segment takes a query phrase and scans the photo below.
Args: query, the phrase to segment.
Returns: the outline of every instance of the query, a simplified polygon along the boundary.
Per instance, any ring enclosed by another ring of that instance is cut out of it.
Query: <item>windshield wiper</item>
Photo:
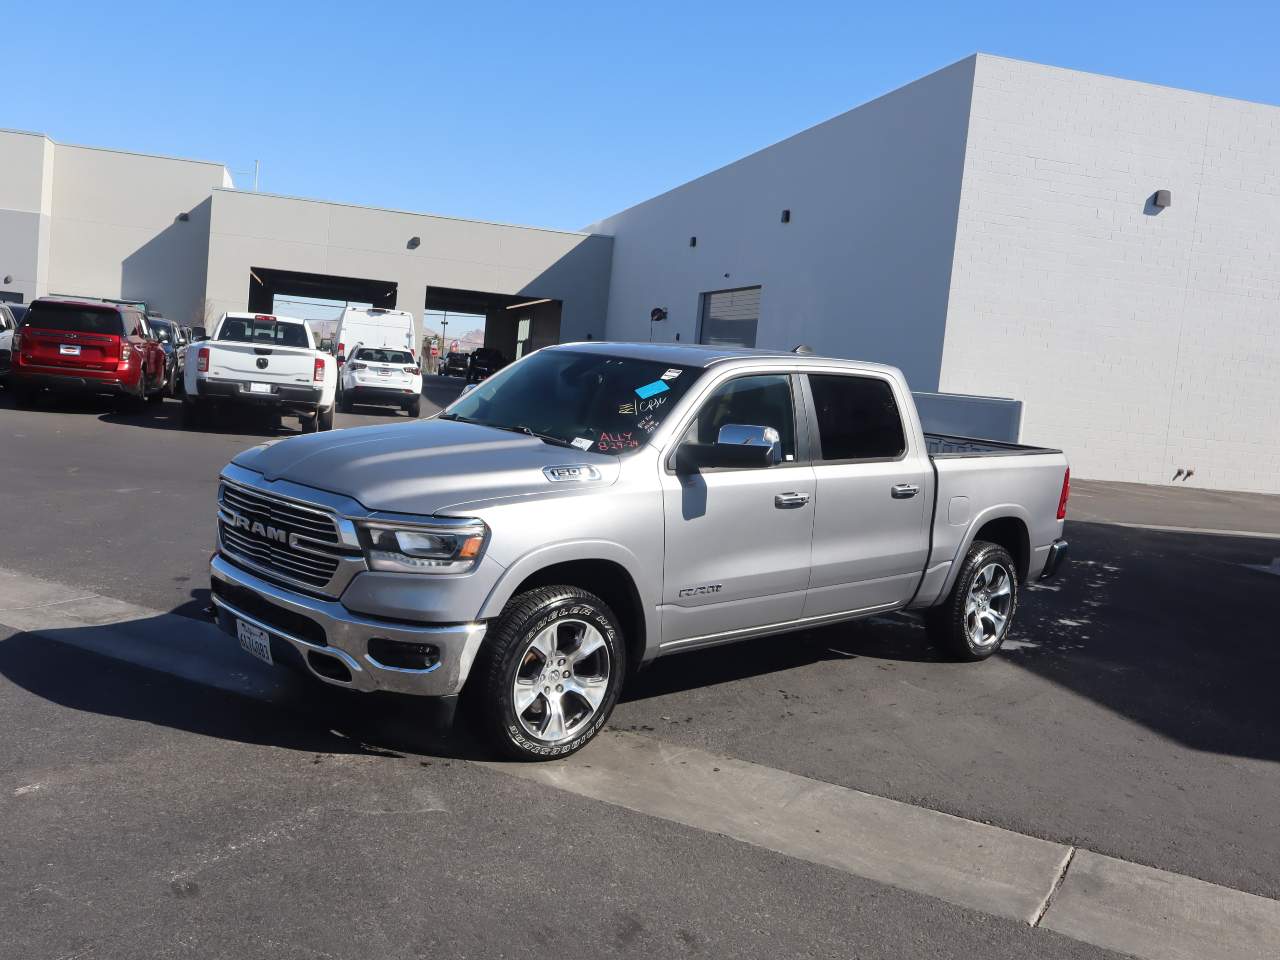
[[[481,421],[469,421],[496,429],[518,433],[539,439],[548,444],[573,449],[578,449],[572,443],[557,437],[538,432],[523,424],[510,425],[490,423]]]

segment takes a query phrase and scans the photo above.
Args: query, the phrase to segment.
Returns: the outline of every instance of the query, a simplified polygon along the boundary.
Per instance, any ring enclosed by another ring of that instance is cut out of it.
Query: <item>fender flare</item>
[[[645,613],[646,635],[645,650],[656,648],[657,618],[653,612],[657,606],[655,597],[646,594],[644,577],[641,572],[644,568],[634,553],[616,542],[605,540],[574,540],[540,546],[524,554],[508,565],[491,589],[480,611],[478,619],[497,618],[520,584],[530,576],[547,567],[568,561],[601,560],[616,563],[625,570],[631,578]]]
[[[1004,503],[989,507],[977,514],[971,521],[956,553],[951,559],[951,565],[946,578],[934,601],[937,602],[948,596],[961,569],[963,559],[967,554],[979,530],[990,521],[1011,518],[1020,520],[1029,533],[1031,529],[1031,520],[1029,512],[1023,507],[1014,503]]]

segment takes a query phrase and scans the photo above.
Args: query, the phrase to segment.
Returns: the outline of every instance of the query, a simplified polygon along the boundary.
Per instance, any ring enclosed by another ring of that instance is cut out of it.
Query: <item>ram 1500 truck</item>
[[[312,332],[304,320],[274,315],[231,312],[221,316],[212,339],[199,342],[184,362],[183,422],[189,426],[204,426],[213,412],[223,406],[250,405],[296,414],[305,433],[332,429],[337,387],[337,363],[332,356],[318,349]]]
[[[501,371],[429,420],[287,439],[244,451],[223,470],[218,494],[217,551],[211,561],[212,597],[220,627],[267,663],[290,662],[325,682],[356,690],[473,698],[498,747],[519,759],[564,756],[588,743],[606,722],[627,676],[654,658],[769,634],[785,645],[791,631],[901,610],[921,611],[936,642],[960,660],[985,660],[1006,640],[1026,583],[1054,574],[1067,549],[1062,537],[1069,484],[1067,461],[1055,450],[924,434],[903,374],[891,367],[805,355],[707,347],[593,342],[542,348]]]

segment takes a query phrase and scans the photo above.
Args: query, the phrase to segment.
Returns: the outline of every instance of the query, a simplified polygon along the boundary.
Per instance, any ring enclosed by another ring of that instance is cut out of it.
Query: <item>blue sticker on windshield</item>
[[[658,394],[668,391],[669,387],[667,383],[661,380],[656,380],[646,385],[636,388],[635,392],[640,398],[645,399]]]

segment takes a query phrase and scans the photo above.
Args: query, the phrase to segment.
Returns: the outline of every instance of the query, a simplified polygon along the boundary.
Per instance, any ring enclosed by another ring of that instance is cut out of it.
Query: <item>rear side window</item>
[[[905,453],[905,439],[901,417],[889,383],[878,378],[835,375],[809,375],[809,381],[815,405],[823,460],[894,459]]]
[[[221,341],[241,342],[259,344],[266,346],[308,347],[306,332],[302,324],[292,323],[279,323],[274,320],[251,318],[228,318],[219,330],[217,339]]]
[[[124,333],[122,321],[118,312],[110,308],[96,308],[79,305],[37,301],[29,308],[23,326],[37,329],[56,330],[70,332],[120,335]]]

